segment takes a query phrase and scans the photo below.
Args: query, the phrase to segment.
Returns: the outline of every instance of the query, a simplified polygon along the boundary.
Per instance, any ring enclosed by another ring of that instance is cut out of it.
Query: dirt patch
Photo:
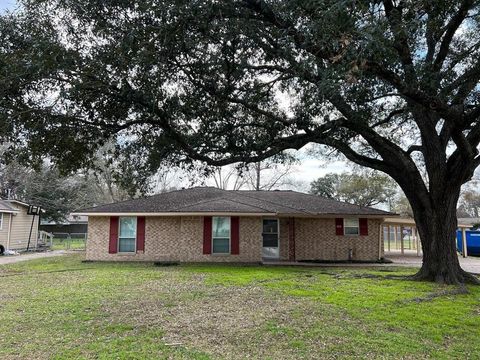
[[[230,359],[244,358],[246,354],[255,358],[277,358],[288,359],[307,358],[317,352],[311,349],[321,350],[328,344],[343,342],[342,338],[318,341],[322,336],[322,330],[317,328],[318,334],[313,338],[301,338],[306,330],[312,328],[323,315],[325,327],[334,319],[326,319],[328,312],[322,311],[320,304],[312,305],[312,301],[277,294],[273,295],[269,290],[255,285],[239,287],[205,284],[203,277],[197,275],[187,279],[178,279],[176,274],[167,271],[164,278],[143,284],[139,290],[146,295],[140,300],[121,300],[113,306],[109,304],[105,311],[121,322],[131,323],[134,327],[159,328],[165,332],[161,341],[172,346],[184,346],[209,353],[216,357]]]
[[[408,301],[411,302],[415,302],[419,303],[427,301],[431,301],[437,298],[448,296],[462,295],[469,294],[468,288],[465,286],[459,286],[459,287],[452,289],[445,290],[433,293],[427,294],[426,296],[422,297],[417,297],[410,300]]]

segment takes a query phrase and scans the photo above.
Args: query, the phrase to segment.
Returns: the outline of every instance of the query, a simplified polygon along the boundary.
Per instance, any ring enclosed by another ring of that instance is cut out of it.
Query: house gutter
[[[341,217],[356,217],[376,219],[384,219],[385,215],[348,214],[305,214],[283,213],[274,212],[268,213],[249,213],[227,212],[90,212],[79,212],[77,213],[72,213],[69,215],[76,216],[102,217],[121,216],[136,216],[159,217],[169,217],[192,216],[238,216],[261,217],[276,217],[287,218],[291,217],[300,218],[325,218],[330,219]]]

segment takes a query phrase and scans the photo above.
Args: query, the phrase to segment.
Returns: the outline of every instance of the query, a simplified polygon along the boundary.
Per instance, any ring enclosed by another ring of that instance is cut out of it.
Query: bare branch
[[[407,111],[405,108],[401,108],[403,109],[398,109],[391,112],[390,113],[386,118],[379,121],[371,125],[372,128],[376,128],[377,127],[388,123],[396,116],[403,114]]]
[[[407,149],[406,153],[410,155],[414,152],[423,152],[423,146],[421,145],[412,145]]]
[[[475,1],[473,0],[464,0],[461,4],[459,8],[457,13],[452,17],[446,27],[445,34],[443,38],[436,58],[433,65],[435,71],[439,71],[442,67],[445,60],[448,54],[451,42],[456,32],[468,14],[468,12],[471,8]]]

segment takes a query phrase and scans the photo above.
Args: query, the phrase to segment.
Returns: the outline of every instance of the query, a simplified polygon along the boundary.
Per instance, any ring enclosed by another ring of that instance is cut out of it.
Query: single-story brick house
[[[393,214],[378,209],[362,207],[316,196],[292,191],[229,191],[206,187],[199,187],[164,193],[145,198],[104,205],[80,211],[74,215],[88,215],[88,238],[85,259],[101,261],[168,261],[191,262],[260,262],[266,259],[272,259],[292,261],[323,260],[333,261],[350,260],[374,261],[383,257],[383,243],[381,235],[381,227],[384,218]]]

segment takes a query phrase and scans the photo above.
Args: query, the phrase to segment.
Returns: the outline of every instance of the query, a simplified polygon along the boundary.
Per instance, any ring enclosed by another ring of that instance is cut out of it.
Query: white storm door
[[[279,226],[278,219],[263,219],[262,240],[263,241],[262,248],[262,257],[267,258],[279,258]]]

